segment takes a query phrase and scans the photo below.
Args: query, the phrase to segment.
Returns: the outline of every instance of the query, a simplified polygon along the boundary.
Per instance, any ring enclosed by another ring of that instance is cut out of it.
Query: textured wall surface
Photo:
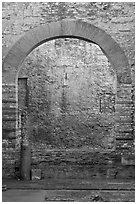
[[[98,26],[98,27],[103,29],[115,39],[123,49],[125,53],[128,58],[130,64],[134,69],[134,20],[135,6],[133,2],[125,3],[122,2],[118,3],[111,2],[113,3],[105,2],[99,3],[95,2],[79,3],[57,2],[53,3],[47,2],[49,3],[36,3],[32,2],[32,3],[23,2],[19,3],[11,2],[3,3],[3,12],[2,16],[3,20],[3,58],[10,47],[26,32],[30,29],[45,23],[52,22],[68,18],[71,19],[83,19],[90,22],[94,25]]]
[[[45,141],[45,145],[48,147],[56,147],[65,148],[80,147],[86,145],[98,148],[114,148],[114,114],[116,83],[115,74],[107,59],[98,46],[79,40],[68,39],[64,40],[56,40],[52,42],[46,43],[31,53],[23,64],[19,77],[28,76],[28,91],[29,109],[31,124],[31,134],[34,141],[41,142]],[[24,99],[22,88],[19,93],[19,100]],[[24,103],[24,101],[19,101],[19,105]]]
[[[31,167],[42,169],[42,177],[49,177],[54,175],[57,177],[65,176],[72,177],[92,176],[123,177],[127,176],[129,178],[133,177],[133,167],[124,170],[121,166],[121,154],[132,154],[134,151],[133,145],[134,133],[134,101],[133,97],[134,85],[134,17],[134,3],[113,3],[106,2],[98,3],[94,2],[86,3],[61,2],[51,3],[30,3],[25,2],[21,3],[9,2],[3,4],[3,12],[2,16],[3,24],[3,58],[15,42],[25,33],[31,29],[40,25],[64,19],[82,19],[95,25],[107,32],[118,43],[125,53],[128,60],[131,71],[132,79],[132,85],[125,88],[117,87],[116,74],[107,58],[98,46],[81,40],[67,38],[50,41],[38,47],[29,54],[21,66],[19,74],[19,109],[20,111],[27,107],[28,120],[27,133],[31,144],[32,154],[32,160]],[[3,113],[4,117],[3,126],[3,162],[4,176],[15,176],[16,171],[18,175],[20,161],[19,154],[19,149],[15,150],[13,143],[17,143],[14,132],[15,132],[16,108],[16,101],[15,97],[16,89],[13,84],[11,88],[3,84]],[[12,167],[9,174],[8,170],[9,163]],[[116,93],[118,97],[119,104],[116,104]],[[116,124],[116,117],[121,123]],[[125,161],[132,160],[130,157]],[[12,116],[9,118],[9,111]],[[115,149],[119,149],[116,154]],[[13,152],[12,155],[7,152]],[[125,122],[127,128],[125,129]],[[91,175],[91,168],[93,173]]]

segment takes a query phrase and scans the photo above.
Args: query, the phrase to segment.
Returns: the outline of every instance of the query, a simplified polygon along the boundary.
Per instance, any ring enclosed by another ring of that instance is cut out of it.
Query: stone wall
[[[31,53],[23,64],[19,76],[21,81],[23,76],[28,76],[28,107],[31,123],[31,136],[34,141],[45,143],[46,147],[75,148],[86,145],[94,147],[107,148],[114,148],[114,144],[115,140],[114,135],[114,114],[116,86],[116,79],[115,74],[106,57],[99,48],[100,47],[78,40],[71,40],[68,39],[64,40],[56,40],[51,43],[47,43],[38,48]],[[19,92],[19,109],[25,101],[20,101],[23,97],[24,92],[22,88]],[[57,44],[61,44],[58,47]]]
[[[115,105],[117,89],[115,73],[107,59],[98,46],[76,39],[58,39],[49,42],[35,49],[26,59],[22,65],[19,75],[20,79],[20,83],[24,83],[22,77],[27,77],[28,82],[27,93],[24,98],[22,93],[26,93],[26,89],[24,85],[19,90],[19,110],[23,110],[24,102],[28,110],[30,126],[29,132],[32,146],[32,168],[41,168],[43,177],[50,177],[45,169],[50,165],[49,169],[56,175],[63,175],[75,178],[74,171],[78,171],[77,177],[81,177],[83,172],[90,177],[91,168],[93,168],[96,176],[100,175],[100,170],[103,161],[105,168],[101,176],[111,174],[108,170],[110,167],[112,174],[111,176],[115,177],[121,163],[121,156],[109,167],[115,148],[119,149],[115,154],[122,154],[129,151],[130,154],[134,152],[133,143],[134,136],[133,132],[134,126],[133,122],[134,112],[134,105],[133,99],[130,99],[133,90],[132,86],[127,88],[127,93],[123,93],[119,92],[118,99],[120,105]],[[42,24],[56,21],[68,18],[73,19],[83,19],[104,30],[114,38],[124,51],[131,67],[132,78],[134,87],[134,3],[110,3],[106,2],[98,3],[94,2],[80,3],[66,2],[46,3],[22,3],[3,3],[3,58],[14,43],[26,32],[30,29]],[[10,130],[10,138],[7,132],[6,117],[7,108],[3,110],[4,116],[3,128],[4,138],[8,145],[3,147],[3,152],[7,152],[5,148],[10,148],[10,142],[17,144],[17,138],[15,138],[15,128],[12,135]],[[5,161],[3,168],[5,169],[11,160],[8,155],[4,153],[3,157]],[[127,124],[127,131],[123,130],[124,126],[120,125],[120,127],[116,125],[116,118]],[[13,161],[12,172],[14,172],[17,163],[19,163],[19,157],[15,159],[13,154]],[[129,106],[133,111],[133,116],[130,117],[131,112],[125,114],[125,109],[129,109]],[[103,151],[109,151],[107,162]],[[7,90],[3,95],[3,100],[7,100]],[[125,103],[121,104],[120,97],[124,97]],[[8,111],[12,112],[12,108],[18,109],[14,106]],[[13,104],[18,100],[14,97]],[[97,162],[92,162],[95,156]],[[5,107],[8,102],[3,101]],[[102,151],[101,155],[95,151]],[[16,95],[11,93],[11,98]],[[82,152],[82,147],[87,150]],[[12,91],[9,88],[9,95]],[[128,176],[131,177],[131,170]],[[58,165],[60,164],[63,160],[63,165]],[[124,108],[124,114],[121,113]],[[129,120],[126,119],[129,114]],[[52,151],[48,152],[49,148]],[[70,157],[73,153],[73,158]]]

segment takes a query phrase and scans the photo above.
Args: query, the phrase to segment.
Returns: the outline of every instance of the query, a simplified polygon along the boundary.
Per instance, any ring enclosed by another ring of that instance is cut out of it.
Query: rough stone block
[[[135,177],[135,170],[134,166],[124,166],[126,167],[122,167],[118,168],[117,174],[116,177],[118,180],[119,178],[126,179],[134,179]]]
[[[116,140],[116,149],[117,149],[121,150],[122,153],[122,149],[123,150],[128,150],[130,153],[131,149],[134,149],[134,141],[132,140]]]
[[[118,133],[118,131],[122,132],[127,131],[132,131],[133,130],[132,123],[122,123],[120,122],[116,124],[115,129]]]
[[[31,179],[34,180],[40,180],[41,178],[41,169],[32,169],[31,172]]]
[[[108,169],[107,172],[106,177],[112,179],[114,179],[116,175],[116,171],[117,173],[116,169],[112,168],[110,169]]]
[[[121,159],[121,163],[124,165],[135,165],[135,157],[133,156],[128,155],[130,156],[122,156]]]
[[[124,131],[126,132],[117,132],[115,133],[116,137],[117,140],[117,138],[120,139],[124,139],[122,140],[127,139],[133,139],[134,137],[133,131],[128,132]]]

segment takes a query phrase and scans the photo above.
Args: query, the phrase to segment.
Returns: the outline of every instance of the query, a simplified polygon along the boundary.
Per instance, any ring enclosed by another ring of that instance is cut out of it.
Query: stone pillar
[[[24,180],[30,180],[31,161],[31,151],[29,139],[29,133],[28,128],[29,130],[29,124],[27,110],[23,110],[21,117],[21,136],[22,140],[21,145],[21,169],[20,167],[21,179]]]
[[[116,123],[115,127],[116,135],[116,150],[122,154],[134,154],[134,121],[133,123],[134,117],[134,107],[133,92],[133,88],[131,84],[118,84],[117,89],[116,109]]]

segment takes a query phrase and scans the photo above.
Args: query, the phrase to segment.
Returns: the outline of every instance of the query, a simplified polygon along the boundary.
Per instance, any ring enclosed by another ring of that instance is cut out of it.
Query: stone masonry
[[[134,17],[134,3],[102,2],[103,3],[91,2],[54,2],[56,3],[44,2],[39,3],[31,2],[5,2],[3,6],[2,14],[3,38],[3,120],[2,126],[3,132],[3,177],[20,177],[21,170],[28,172],[32,169],[41,169],[42,174],[42,178],[51,177],[57,177],[86,178],[93,177],[134,178],[134,172],[134,64]],[[26,166],[27,162],[30,163],[29,169],[22,170],[22,166]],[[30,154],[30,158],[26,159],[28,154]]]

